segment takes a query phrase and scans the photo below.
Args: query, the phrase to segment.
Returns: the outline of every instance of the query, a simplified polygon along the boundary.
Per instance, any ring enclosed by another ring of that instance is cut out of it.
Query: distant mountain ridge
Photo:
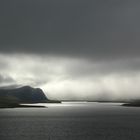
[[[11,89],[0,89],[0,98],[15,98],[20,104],[29,103],[60,103],[60,101],[49,100],[46,96],[42,90],[43,89],[37,88],[33,88],[29,86],[22,86],[24,87],[20,87]]]

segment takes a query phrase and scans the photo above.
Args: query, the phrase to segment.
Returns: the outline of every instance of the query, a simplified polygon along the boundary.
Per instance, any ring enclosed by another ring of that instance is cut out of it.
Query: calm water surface
[[[65,103],[61,104],[46,104],[47,108],[27,108],[5,109],[0,109],[0,140],[140,140],[140,108],[136,107],[123,107],[119,104],[97,103]]]

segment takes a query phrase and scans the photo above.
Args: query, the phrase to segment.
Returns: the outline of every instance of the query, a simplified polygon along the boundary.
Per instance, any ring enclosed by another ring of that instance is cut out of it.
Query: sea
[[[0,140],[140,140],[140,107],[130,107],[122,106],[121,103],[104,103],[82,102],[64,102],[61,104],[43,104],[47,108],[22,108],[4,109],[0,109]],[[37,105],[42,105],[41,103]]]

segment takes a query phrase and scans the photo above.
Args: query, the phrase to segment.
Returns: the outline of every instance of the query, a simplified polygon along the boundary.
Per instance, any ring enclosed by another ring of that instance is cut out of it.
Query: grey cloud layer
[[[0,0],[0,85],[3,86],[11,85],[15,86],[28,84],[33,86],[37,86],[42,88],[48,92],[48,96],[53,98],[70,99],[74,98],[75,99],[96,99],[100,98],[105,99],[105,97],[112,99],[127,98],[135,98],[139,97],[140,89],[139,90],[140,84],[140,32],[140,1],[136,0],[65,0]]]
[[[11,52],[38,53],[75,56],[88,57],[96,59],[107,59],[120,58],[139,57],[140,53],[140,47],[139,49],[140,41],[139,37],[140,33],[140,22],[139,18],[140,12],[140,2],[137,0],[94,0],[53,0],[49,1],[41,0],[12,0],[0,0],[0,20],[1,18],[0,27],[0,52]]]
[[[100,99],[104,100],[107,99],[121,99],[140,98],[140,88],[139,90],[140,84],[140,73],[139,69],[140,63],[140,59],[136,60],[115,61],[109,62],[90,61],[83,59],[56,57],[48,56],[44,57],[33,55],[23,55],[19,54],[9,55],[0,54],[0,63],[6,63],[5,67],[1,68],[0,73],[1,71],[0,78],[0,85],[3,87],[11,85],[15,87],[21,85],[29,85],[37,87],[41,87],[45,92],[49,98],[56,99],[91,99],[95,100]]]
[[[8,76],[4,75],[1,75],[0,73],[0,82],[1,86],[3,84],[10,84],[15,82],[14,79],[13,80],[10,76],[6,75]]]

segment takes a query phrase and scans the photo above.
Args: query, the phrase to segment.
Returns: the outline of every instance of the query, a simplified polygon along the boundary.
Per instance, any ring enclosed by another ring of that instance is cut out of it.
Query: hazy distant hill
[[[11,89],[0,89],[0,104],[9,104],[13,103],[11,104],[17,103],[15,104],[19,103],[17,104],[30,103],[60,103],[60,101],[50,100],[46,97],[43,91],[39,88],[33,88],[29,86],[25,86],[23,87]]]
[[[140,107],[140,100],[138,99],[136,100],[132,100],[127,103],[123,104],[123,106],[128,106],[132,107],[132,106],[136,107]]]

